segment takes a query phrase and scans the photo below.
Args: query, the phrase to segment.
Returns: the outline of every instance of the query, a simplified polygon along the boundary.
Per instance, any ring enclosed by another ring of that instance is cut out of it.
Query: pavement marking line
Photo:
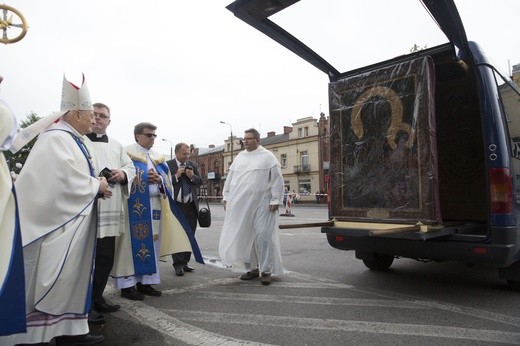
[[[420,297],[397,293],[388,292],[372,288],[366,288],[362,289],[354,288],[353,291],[371,294],[386,298],[413,301],[418,305],[425,306],[436,309],[465,315],[475,318],[481,319],[513,326],[520,327],[520,318],[497,313],[491,311],[474,308],[436,301],[430,301]]]
[[[206,345],[210,346],[219,345],[249,345],[253,346],[270,345],[263,343],[258,343],[224,336],[207,331],[191,325],[173,317],[157,309],[148,306],[141,302],[135,301],[130,301],[122,298],[117,300],[117,303],[121,305],[126,312],[134,319],[140,323],[146,325],[162,334],[190,345]]]
[[[329,330],[347,332],[356,332],[378,334],[388,334],[404,336],[407,335],[417,337],[435,337],[447,339],[453,339],[511,344],[520,345],[520,333],[497,330],[483,330],[467,328],[444,326],[395,323],[339,320],[331,319],[299,318],[267,315],[247,314],[219,313],[203,312],[186,310],[164,309],[170,313],[181,316],[183,320],[204,322],[251,325],[259,325],[273,327],[308,329]]]
[[[177,294],[189,292],[195,290],[206,289],[204,288],[212,287],[218,285],[225,285],[238,282],[236,278],[222,278],[224,279],[219,279],[207,281],[203,283],[187,286],[180,288],[162,290],[163,295],[164,294]]]
[[[310,296],[293,296],[283,295],[261,294],[234,293],[220,292],[212,292],[200,291],[196,294],[206,299],[232,300],[243,301],[268,302],[273,303],[285,303],[308,304],[323,305],[346,306],[380,307],[410,309],[421,309],[425,310],[430,309],[434,309],[434,307],[430,307],[418,305],[414,302],[398,300],[357,299],[353,298],[314,297]]]
[[[344,284],[344,288],[359,293],[374,295],[385,298],[406,301],[412,301],[416,304],[450,312],[469,316],[474,318],[481,319],[513,326],[520,327],[520,318],[515,317],[489,311],[437,301],[427,300],[423,298],[411,295],[391,292],[368,287],[360,288],[350,285]],[[316,277],[306,274],[290,271],[285,271],[286,275],[302,280],[323,282],[324,283],[337,283],[337,281],[323,278]]]

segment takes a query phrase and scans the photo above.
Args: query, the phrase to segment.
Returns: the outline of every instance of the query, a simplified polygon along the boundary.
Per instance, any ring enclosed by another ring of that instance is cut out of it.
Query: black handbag
[[[198,222],[200,227],[205,228],[210,227],[211,225],[211,212],[207,198],[206,197],[207,208],[205,207],[200,208],[198,215]]]

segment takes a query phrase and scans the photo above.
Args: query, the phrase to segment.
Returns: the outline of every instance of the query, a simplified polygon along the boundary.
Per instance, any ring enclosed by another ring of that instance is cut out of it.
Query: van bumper
[[[377,253],[417,259],[427,259],[441,261],[451,260],[475,264],[487,264],[499,267],[507,267],[519,260],[520,253],[516,228],[494,228],[491,233],[502,234],[492,237],[473,235],[451,235],[446,231],[437,236],[426,236],[422,232],[409,233],[401,237],[395,234],[391,237],[375,236],[370,236],[366,230],[331,227],[322,227],[321,231],[326,234],[329,244],[336,249],[347,250],[353,250],[373,253]],[[503,242],[495,242],[499,239]]]

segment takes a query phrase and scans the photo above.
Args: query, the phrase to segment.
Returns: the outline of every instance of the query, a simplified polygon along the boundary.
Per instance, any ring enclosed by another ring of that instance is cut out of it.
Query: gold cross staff
[[[0,43],[8,44],[18,42],[24,37],[27,32],[28,27],[25,19],[23,15],[19,11],[12,7],[0,3],[0,31],[2,32],[2,36],[0,39]],[[8,29],[12,29],[15,28],[14,32],[18,35],[11,38],[8,37]],[[13,23],[13,17],[14,17],[17,23]]]

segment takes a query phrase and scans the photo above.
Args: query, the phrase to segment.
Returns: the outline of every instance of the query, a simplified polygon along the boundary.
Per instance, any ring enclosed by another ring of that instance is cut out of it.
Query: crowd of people
[[[192,256],[199,263],[205,263],[195,238],[199,208],[197,190],[203,183],[197,164],[189,160],[190,146],[182,141],[175,146],[175,157],[168,161],[158,152],[153,149],[157,127],[147,121],[134,126],[135,143],[125,146],[106,134],[112,120],[109,105],[92,102],[84,77],[81,86],[72,85],[64,76],[60,111],[41,119],[18,132],[17,120],[5,102],[0,100],[0,228],[0,345],[47,344],[54,339],[56,345],[94,345],[104,342],[104,336],[89,333],[89,324],[106,322],[105,314],[115,312],[122,307],[105,300],[103,293],[110,276],[123,298],[142,301],[146,296],[160,297],[162,293],[156,285],[160,284],[159,257],[172,256],[175,275],[180,276],[195,270],[189,263]],[[224,265],[238,271],[244,270],[241,280],[260,279],[261,285],[270,285],[272,275],[283,275],[278,227],[277,209],[283,198],[283,180],[279,163],[274,155],[260,145],[260,135],[256,129],[247,129],[244,134],[245,150],[238,154],[230,167],[222,192],[222,199],[226,213],[219,246],[219,253]],[[16,152],[38,136],[14,185],[3,152],[7,150]]]

